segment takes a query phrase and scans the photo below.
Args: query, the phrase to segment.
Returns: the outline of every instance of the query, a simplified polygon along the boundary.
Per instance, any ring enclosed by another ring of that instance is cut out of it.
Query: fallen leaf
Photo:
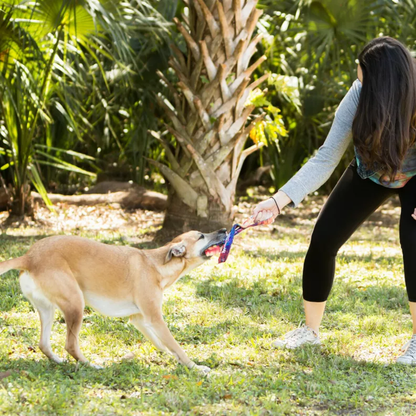
[[[165,379],[169,380],[173,379],[171,380],[175,380],[179,378],[175,375],[163,375],[162,377]]]

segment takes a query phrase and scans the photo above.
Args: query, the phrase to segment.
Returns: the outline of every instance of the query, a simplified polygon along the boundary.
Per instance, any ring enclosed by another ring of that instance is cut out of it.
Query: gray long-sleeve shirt
[[[314,156],[280,189],[293,201],[289,206],[295,207],[304,199],[306,195],[316,190],[327,181],[339,163],[349,144],[352,137],[352,124],[357,108],[361,91],[361,82],[357,79],[341,102],[336,111],[334,120],[327,138]]]

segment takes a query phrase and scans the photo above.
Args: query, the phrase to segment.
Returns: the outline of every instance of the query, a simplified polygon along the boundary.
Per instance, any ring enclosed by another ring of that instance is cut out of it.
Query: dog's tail
[[[13,269],[22,270],[27,270],[28,267],[27,260],[26,256],[22,256],[17,258],[5,261],[0,263],[0,275],[1,275]]]

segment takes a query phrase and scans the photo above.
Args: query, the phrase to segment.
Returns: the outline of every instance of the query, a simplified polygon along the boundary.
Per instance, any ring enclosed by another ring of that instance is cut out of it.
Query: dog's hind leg
[[[66,302],[64,308],[60,307],[63,311],[67,327],[67,334],[65,347],[66,351],[78,361],[86,364],[88,361],[80,350],[78,337],[81,329],[83,317],[84,303],[83,297],[81,293],[71,293],[71,300]]]
[[[51,348],[50,339],[54,316],[55,309],[55,305],[47,299],[42,291],[35,282],[28,272],[22,272],[20,276],[20,283],[23,294],[27,297],[38,312],[41,323],[41,335],[39,345],[40,350],[49,358],[57,363],[62,363],[63,361],[60,357],[53,353]]]
[[[22,272],[20,275],[20,285],[23,293],[29,300],[37,311],[39,315],[41,323],[41,335],[39,345],[39,347],[46,356],[57,363],[61,363],[63,360],[52,352],[50,341],[50,338],[53,322],[55,307],[45,295],[28,272]]]
[[[39,347],[44,354],[53,361],[57,363],[62,363],[63,359],[54,354],[51,348],[50,339],[53,322],[54,318],[55,306],[52,304],[48,305],[43,305],[38,308],[38,312],[40,317],[41,323],[41,336],[40,340]]]
[[[63,313],[67,327],[67,332],[65,348],[68,353],[78,361],[85,363],[89,362],[88,361],[80,350],[78,338],[82,325],[84,306],[85,306],[83,294],[76,281],[70,273],[59,271],[53,273],[53,279],[61,284],[53,289],[53,295],[56,300],[56,304]]]

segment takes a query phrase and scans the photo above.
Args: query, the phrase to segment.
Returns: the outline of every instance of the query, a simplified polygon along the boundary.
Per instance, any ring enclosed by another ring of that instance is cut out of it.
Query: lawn
[[[65,326],[62,316],[57,312],[52,337],[53,350],[69,360],[60,365],[49,362],[37,347],[40,325],[37,314],[20,292],[17,272],[8,272],[0,280],[0,414],[15,415],[281,415],[416,415],[416,369],[393,364],[400,348],[409,338],[412,330],[404,284],[398,229],[399,208],[396,201],[391,201],[369,219],[339,254],[335,286],[330,298],[322,329],[323,346],[290,351],[273,350],[270,346],[271,341],[302,323],[301,271],[303,259],[322,198],[313,198],[296,210],[288,210],[271,226],[250,230],[239,236],[227,263],[219,265],[213,259],[183,278],[166,293],[164,308],[165,318],[174,336],[196,363],[210,366],[213,370],[208,378],[178,366],[173,358],[159,352],[125,319],[106,318],[86,308],[80,347],[91,361],[104,367],[101,371],[75,363],[64,350]],[[81,209],[61,206],[55,219],[41,209],[39,222],[4,231],[0,238],[0,259],[5,260],[22,254],[37,240],[51,234],[64,233],[81,235],[111,244],[150,247],[148,241],[161,222],[161,215],[148,212],[123,212],[118,207]],[[239,217],[247,214],[247,203],[241,201]]]

